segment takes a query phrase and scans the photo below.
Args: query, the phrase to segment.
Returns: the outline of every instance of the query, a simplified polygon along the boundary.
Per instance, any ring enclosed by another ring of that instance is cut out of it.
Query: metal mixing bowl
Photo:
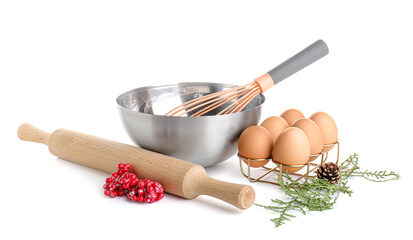
[[[134,142],[139,146],[146,149],[195,163],[205,167],[212,166],[225,160],[237,153],[237,139],[244,129],[259,122],[261,113],[261,107],[265,100],[264,96],[260,95],[253,99],[242,112],[238,113],[216,116],[215,114],[227,106],[225,105],[204,116],[198,117],[188,117],[195,112],[188,113],[185,117],[163,116],[171,109],[183,103],[202,96],[235,87],[234,85],[214,83],[199,83],[191,82],[165,86],[137,88],[121,94],[117,99],[122,121],[127,133]]]

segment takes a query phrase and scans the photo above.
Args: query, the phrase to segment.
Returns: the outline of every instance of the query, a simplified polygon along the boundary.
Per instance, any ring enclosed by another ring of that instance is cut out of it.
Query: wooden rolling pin
[[[135,171],[134,173],[141,179],[147,178],[160,183],[166,192],[188,199],[192,199],[200,195],[208,195],[220,199],[233,205],[241,209],[247,209],[252,205],[255,199],[255,190],[250,186],[225,182],[209,177],[202,166],[132,146],[69,130],[63,129],[59,129],[50,134],[26,123],[20,126],[18,130],[18,137],[22,140],[42,143],[48,146],[50,152],[55,156],[93,168],[110,173],[117,170],[118,163],[129,163]]]

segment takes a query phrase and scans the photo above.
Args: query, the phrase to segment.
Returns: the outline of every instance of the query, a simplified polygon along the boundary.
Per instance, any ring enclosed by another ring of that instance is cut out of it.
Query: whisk
[[[235,113],[240,112],[258,95],[264,92],[281,81],[323,57],[328,54],[329,50],[326,44],[323,40],[318,40],[295,55],[260,77],[256,78],[254,82],[230,89],[206,95],[184,103],[168,112],[166,116],[180,116],[193,111],[197,111],[189,116],[194,117],[201,116],[218,108],[225,104],[230,104],[215,115]]]

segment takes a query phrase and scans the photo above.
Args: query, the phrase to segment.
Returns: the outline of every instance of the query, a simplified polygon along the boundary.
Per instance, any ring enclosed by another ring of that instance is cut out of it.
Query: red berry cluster
[[[158,182],[155,182],[148,179],[141,180],[133,173],[129,173],[130,164],[125,164],[119,163],[117,172],[112,173],[110,177],[106,179],[106,182],[103,186],[105,195],[113,197],[126,195],[130,199],[133,201],[152,203],[161,199],[164,197],[163,188]]]

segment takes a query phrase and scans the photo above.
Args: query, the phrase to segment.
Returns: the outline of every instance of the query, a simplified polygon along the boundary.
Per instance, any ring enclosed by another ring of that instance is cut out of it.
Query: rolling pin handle
[[[206,176],[204,180],[199,182],[201,186],[199,195],[208,195],[224,201],[240,209],[244,210],[250,207],[254,203],[255,197],[255,191],[251,186],[247,185],[236,184],[222,181]]]
[[[26,123],[23,123],[18,129],[17,134],[20,140],[29,141],[41,143],[48,145],[49,137],[50,137],[50,133],[49,133],[37,128],[30,124]]]
[[[255,191],[251,186],[226,182],[209,177],[206,173],[205,169],[199,165],[195,165],[188,171],[185,178],[182,189],[184,190],[183,194],[187,199],[192,199],[200,195],[206,195],[211,196],[224,201],[238,208],[243,210],[251,207],[254,202],[255,198]]]

